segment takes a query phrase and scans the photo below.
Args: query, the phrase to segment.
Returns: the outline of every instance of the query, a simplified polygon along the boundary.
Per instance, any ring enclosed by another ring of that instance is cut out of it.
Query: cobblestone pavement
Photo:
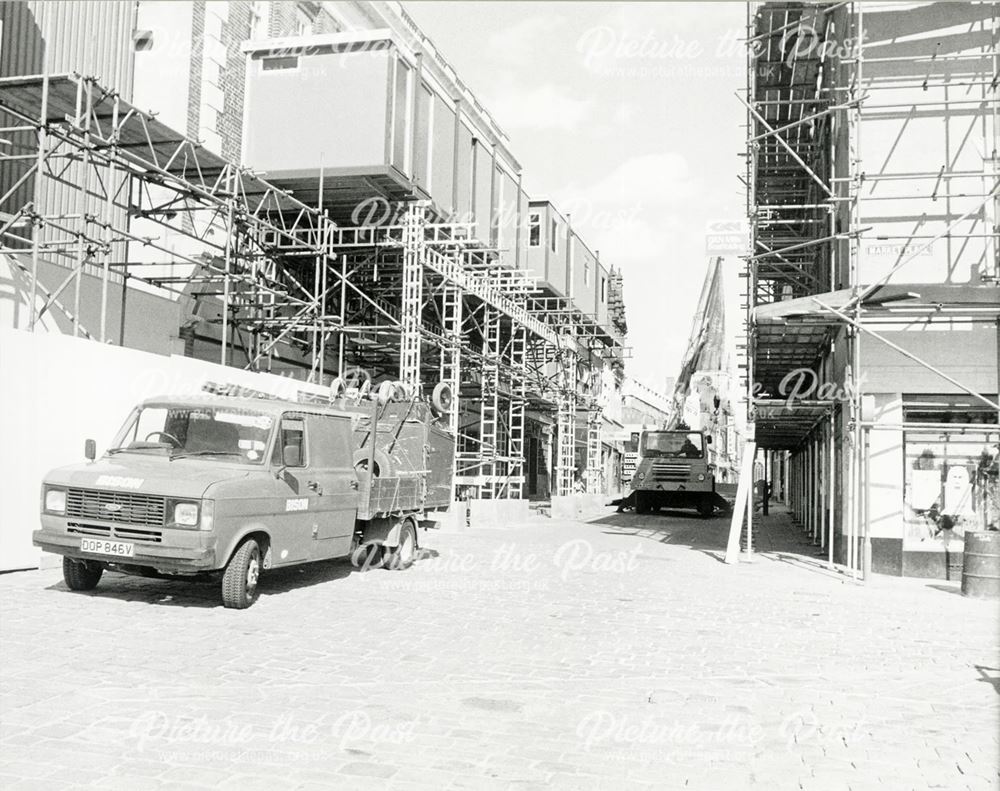
[[[0,704],[0,786],[11,789],[402,788],[981,789],[998,787],[998,616],[996,604],[962,598],[953,583],[878,578],[865,587],[817,567],[782,514],[763,525],[756,562],[727,567],[718,560],[727,527],[722,520],[609,513],[587,523],[539,520],[525,526],[424,535],[424,557],[411,570],[356,572],[342,562],[271,573],[254,608],[235,612],[220,607],[216,587],[107,575],[93,595],[68,592],[57,569],[0,575],[0,626],[3,668]]]

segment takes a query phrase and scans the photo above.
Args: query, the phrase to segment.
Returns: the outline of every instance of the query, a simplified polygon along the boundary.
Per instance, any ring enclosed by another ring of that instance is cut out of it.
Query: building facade
[[[460,439],[456,475],[462,494],[489,499],[572,493],[577,476],[592,493],[605,488],[614,453],[603,440],[604,412],[620,386],[624,324],[608,313],[614,285],[610,272],[549,203],[563,258],[550,264],[562,280],[551,283],[533,261],[531,213],[513,143],[436,47],[397,3],[367,2],[4,3],[1,51],[6,60],[0,109],[5,126],[18,129],[18,144],[0,164],[0,221],[21,251],[1,257],[12,286],[0,301],[3,325],[67,333],[162,354],[181,354],[325,384],[338,380],[396,381],[427,392],[442,381],[456,394],[448,421]],[[50,165],[62,157],[75,164],[72,178],[54,178]]]
[[[748,385],[756,440],[787,493],[794,515],[831,561],[855,571],[944,578],[957,574],[965,531],[998,529],[997,501],[1000,238],[998,234],[998,182],[997,11],[994,3],[879,5],[767,3],[753,7],[749,27],[747,176],[751,246],[748,261],[750,344]]]

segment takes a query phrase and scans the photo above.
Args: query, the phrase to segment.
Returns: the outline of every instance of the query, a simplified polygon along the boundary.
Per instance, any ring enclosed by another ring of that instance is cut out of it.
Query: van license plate
[[[82,551],[123,557],[134,557],[134,544],[125,542],[112,541],[100,539],[82,538],[80,548]]]

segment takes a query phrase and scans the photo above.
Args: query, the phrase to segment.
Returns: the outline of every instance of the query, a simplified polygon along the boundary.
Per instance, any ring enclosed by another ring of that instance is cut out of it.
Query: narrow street
[[[3,622],[0,784],[5,788],[291,788],[798,788],[807,789],[996,788],[998,713],[995,603],[961,598],[957,583],[876,577],[864,587],[823,569],[782,512],[762,525],[756,561],[728,567],[718,560],[729,523],[676,513],[641,516],[608,512],[587,522],[534,521],[517,527],[423,534],[422,558],[407,572],[355,571],[346,563],[329,563],[264,575],[261,599],[250,612],[222,609],[216,587],[106,575],[93,595],[68,592],[57,569],[0,575],[0,617]]]

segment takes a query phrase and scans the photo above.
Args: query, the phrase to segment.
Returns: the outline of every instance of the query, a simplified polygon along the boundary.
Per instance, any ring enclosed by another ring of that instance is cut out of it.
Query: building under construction
[[[940,4],[764,3],[749,8],[746,173],[751,242],[748,264],[748,398],[758,447],[765,450],[774,493],[784,497],[821,555],[854,571],[951,578],[962,565],[962,532],[998,528],[997,457],[1000,287],[1000,210],[1000,96],[1000,3]]]
[[[459,496],[504,499],[604,491],[607,446],[602,440],[602,399],[619,384],[624,325],[619,282],[549,204],[528,199],[510,141],[433,45],[395,3],[143,2],[2,3],[0,237],[12,287],[2,313],[3,326],[62,332],[147,351],[176,353],[358,391],[389,381],[430,396],[436,385],[459,443],[456,476]]]

